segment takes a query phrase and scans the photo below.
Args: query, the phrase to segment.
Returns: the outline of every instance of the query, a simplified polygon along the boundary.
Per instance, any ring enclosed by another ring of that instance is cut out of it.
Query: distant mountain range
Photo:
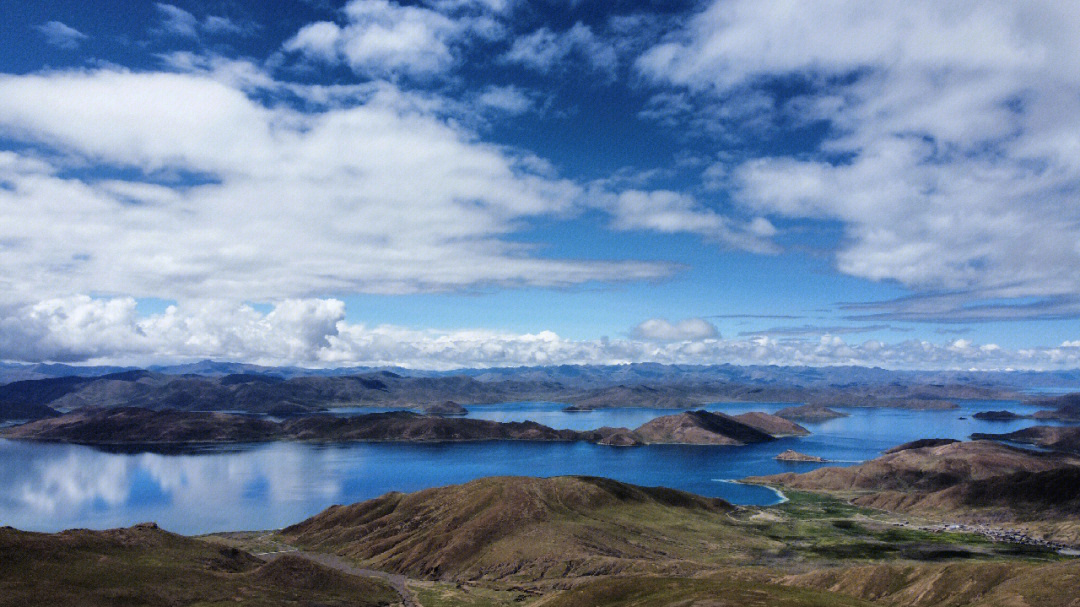
[[[1080,388],[1080,369],[1048,371],[909,371],[857,366],[839,366],[819,367],[760,365],[668,365],[656,363],[638,363],[622,365],[570,365],[429,371],[396,367],[373,367],[363,366],[317,369],[290,366],[274,367],[242,363],[205,361],[172,365],[154,365],[146,367],[89,366],[43,363],[34,364],[0,363],[0,384],[21,380],[67,377],[96,377],[125,371],[142,370],[168,375],[221,376],[239,374],[272,375],[287,379],[297,377],[338,377],[388,371],[403,377],[430,378],[457,376],[470,377],[483,382],[508,381],[557,382],[568,387],[591,387],[623,384],[724,382],[795,387],[843,387],[851,385],[900,383],[905,384],[954,384],[1022,390],[1034,388]]]
[[[326,375],[287,375],[280,369],[238,367],[232,364],[200,363],[175,374],[173,368],[114,370],[102,375],[75,375],[21,380],[0,385],[0,404],[14,410],[15,405],[42,405],[61,412],[90,407],[138,407],[162,409],[254,412],[279,416],[302,415],[342,406],[411,408],[419,410],[449,400],[463,404],[536,401],[563,402],[581,409],[636,407],[687,409],[714,402],[787,402],[829,406],[894,407],[925,409],[956,408],[953,399],[1008,399],[1022,396],[1010,387],[988,383],[936,383],[910,377],[905,381],[884,371],[869,373],[864,381],[834,382],[841,370],[786,368],[790,376],[783,375],[778,367],[767,373],[757,369],[736,367],[668,367],[656,365],[631,365],[624,367],[553,367],[454,375],[405,375],[386,370]],[[41,408],[41,416],[54,414]]]

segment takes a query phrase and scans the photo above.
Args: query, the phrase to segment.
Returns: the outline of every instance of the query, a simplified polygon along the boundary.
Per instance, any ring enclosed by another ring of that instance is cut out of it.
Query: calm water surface
[[[598,475],[643,485],[664,485],[745,504],[775,504],[778,496],[768,489],[726,482],[750,475],[812,470],[821,464],[778,463],[772,457],[788,448],[833,460],[832,465],[848,465],[877,456],[883,449],[917,438],[938,437],[965,438],[973,432],[1008,432],[1039,423],[1032,420],[988,422],[970,418],[980,410],[1007,408],[1022,414],[1038,409],[1013,402],[964,401],[960,410],[940,411],[838,408],[851,416],[817,424],[805,424],[813,435],[742,447],[662,446],[619,448],[577,443],[485,442],[481,443],[316,445],[283,443],[217,449],[178,455],[109,453],[89,447],[0,441],[0,524],[29,530],[52,531],[75,527],[107,528],[154,520],[168,530],[190,534],[224,530],[275,528],[295,523],[333,504],[350,503],[393,491],[406,491],[457,483],[488,475]],[[504,421],[532,420],[558,428],[590,429],[602,426],[634,427],[672,410],[628,409],[567,413],[557,403],[512,403],[469,407],[471,417]],[[753,410],[774,412],[788,404],[713,404],[707,409],[735,414]]]

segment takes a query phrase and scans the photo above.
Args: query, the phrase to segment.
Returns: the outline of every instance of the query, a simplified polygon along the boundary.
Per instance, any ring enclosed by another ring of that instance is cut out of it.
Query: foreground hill
[[[227,533],[200,539],[180,537],[147,525],[101,532],[77,530],[45,535],[0,528],[0,607],[32,605],[315,606],[408,604],[429,607],[507,607],[524,604],[540,607],[867,607],[874,604],[901,607],[1075,607],[1080,560],[1063,558],[1044,548],[988,541],[982,535],[925,529],[899,521],[895,516],[807,493],[789,491],[790,500],[777,506],[736,508],[726,502],[662,488],[648,488],[592,477],[525,478],[497,477],[409,494],[393,493],[351,506],[336,506],[277,534],[263,532]],[[243,550],[276,551],[278,558],[267,564]]]
[[[806,607],[888,606],[893,607],[1073,607],[1077,604],[1074,592],[1080,573],[1080,562],[1035,565],[1027,563],[996,562],[933,564],[896,563],[820,568],[808,573],[785,575],[761,570],[689,579],[668,577],[605,579],[592,581],[533,604],[539,607]]]
[[[731,577],[701,579],[669,577],[637,577],[594,580],[536,603],[537,607],[814,607],[871,607],[871,603],[856,598],[818,590],[783,586],[766,580]]]
[[[813,572],[774,578],[775,583],[811,589],[826,590],[835,595],[861,598],[874,604],[901,607],[1070,607],[1077,604],[1075,589],[1080,576],[1080,562],[1073,560],[1064,563],[1042,564],[1007,562],[956,562],[945,564],[921,564],[893,563],[819,569]]]
[[[336,506],[281,532],[279,539],[309,551],[331,552],[364,566],[424,580],[425,597],[434,605],[512,605],[531,598],[538,607],[621,606],[631,607],[705,606],[809,607],[879,605],[938,607],[1017,605],[1063,607],[1075,598],[1070,588],[1080,574],[1080,560],[1054,564],[1055,554],[1035,549],[1018,556],[1014,545],[991,543],[978,534],[927,531],[903,525],[895,517],[810,494],[791,491],[789,502],[769,508],[736,508],[724,502],[666,489],[638,487],[610,480],[585,477],[532,478],[496,477],[404,495],[397,492],[351,506]]]
[[[105,531],[72,530],[56,534],[38,534],[0,527],[0,607],[132,605],[170,607],[181,605],[319,605],[327,607],[372,607],[396,604],[399,595],[381,581],[345,575],[301,559],[283,558],[267,564],[244,552],[165,532],[151,525]]]
[[[905,448],[859,465],[845,468],[826,467],[802,474],[790,473],[745,479],[749,481],[795,489],[828,492],[848,497],[854,504],[891,511],[950,516],[960,520],[978,523],[991,521],[1014,523],[1045,538],[1080,545],[1080,459],[1060,454],[1029,451],[988,441],[974,441]]]
[[[599,478],[584,477],[532,478],[495,476],[460,485],[405,494],[393,493],[351,506],[336,506],[281,533],[287,540],[305,548],[339,554],[369,566],[421,578],[467,580],[511,578],[532,581],[554,577],[567,578],[614,574],[675,572],[735,558],[734,546],[771,543],[749,537],[726,516],[734,507],[723,501],[663,488],[644,488]]]

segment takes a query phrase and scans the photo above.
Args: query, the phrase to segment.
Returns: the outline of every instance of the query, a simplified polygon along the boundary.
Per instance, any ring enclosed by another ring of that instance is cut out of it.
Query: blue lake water
[[[1039,423],[1033,420],[990,422],[970,418],[977,411],[1004,408],[1023,414],[1038,408],[1000,401],[965,401],[957,411],[837,408],[851,416],[807,426],[813,435],[742,447],[658,445],[625,449],[581,443],[490,442],[427,444],[364,443],[343,445],[280,443],[218,449],[178,455],[109,453],[92,447],[0,441],[0,524],[29,530],[52,531],[75,527],[108,528],[154,520],[168,530],[191,534],[225,530],[277,528],[300,521],[333,504],[351,503],[393,491],[411,491],[493,475],[551,476],[569,474],[599,475],[643,485],[663,485],[745,504],[769,505],[779,499],[770,489],[725,482],[751,475],[812,470],[822,464],[780,463],[772,458],[787,448],[833,460],[830,465],[848,465],[877,456],[882,450],[900,443],[927,437],[967,438],[972,432],[1008,432]],[[618,409],[566,414],[557,403],[512,403],[469,407],[471,417],[504,421],[532,420],[558,428],[590,429],[602,426],[635,427],[655,417],[673,412],[660,409]],[[735,414],[753,410],[773,412],[788,404],[714,404],[705,408]]]

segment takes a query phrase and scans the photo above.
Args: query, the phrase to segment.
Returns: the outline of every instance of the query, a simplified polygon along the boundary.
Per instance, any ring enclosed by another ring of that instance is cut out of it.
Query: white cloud
[[[808,93],[770,110],[774,116],[827,121],[832,127],[816,158],[761,158],[730,167],[737,200],[755,213],[841,221],[846,231],[837,253],[837,267],[845,273],[875,280],[896,280],[919,291],[944,290],[967,292],[967,300],[1066,296],[1080,294],[1080,204],[1080,37],[1080,5],[1052,2],[956,4],[922,1],[901,3],[852,1],[759,3],[749,0],[713,2],[670,39],[648,50],[636,64],[654,82],[676,85],[696,95],[773,94],[767,85],[779,78],[804,82]]]
[[[382,77],[403,74],[414,76],[429,76],[446,71],[458,61],[454,48],[471,36],[492,37],[500,34],[501,28],[489,15],[472,13],[452,16],[421,6],[405,6],[386,0],[353,0],[343,10],[347,23],[343,26],[330,22],[316,22],[303,27],[296,35],[284,44],[284,51],[302,54],[312,60],[329,63],[343,62],[357,73]]]
[[[89,38],[87,35],[59,21],[50,21],[37,27],[37,30],[44,35],[47,42],[52,45],[63,49],[72,50],[78,48],[83,41]]]
[[[253,25],[242,25],[224,16],[207,15],[201,22],[195,15],[174,5],[163,3],[156,3],[156,7],[161,19],[160,24],[155,32],[166,35],[197,39],[203,33],[214,35],[239,34],[246,34],[252,31]]]
[[[199,24],[194,15],[180,8],[173,5],[162,3],[158,3],[155,5],[161,17],[160,32],[177,36],[194,38],[198,37],[198,28]]]
[[[243,27],[227,17],[215,16],[211,15],[206,17],[203,23],[203,29],[209,33],[214,34],[240,34],[246,32]]]
[[[473,133],[432,115],[431,101],[382,84],[354,92],[348,103],[305,115],[282,105],[267,107],[250,98],[245,87],[278,86],[230,64],[224,74],[134,73],[109,70],[0,77],[0,133],[35,145],[36,152],[0,152],[0,288],[0,301],[25,302],[80,293],[116,294],[169,299],[213,297],[260,301],[320,293],[440,291],[484,284],[562,286],[594,281],[655,279],[672,273],[672,265],[647,262],[582,261],[532,256],[529,248],[503,238],[529,219],[575,212],[585,190],[576,183],[556,177],[536,159],[478,141]],[[135,169],[147,177],[97,180],[66,173],[72,166]]]
[[[768,239],[777,231],[767,219],[759,217],[743,223],[701,205],[691,196],[673,191],[657,190],[653,191],[627,190],[616,194],[598,193],[595,197],[612,218],[612,228],[618,230],[646,230],[664,233],[692,233],[734,248],[761,253],[775,253],[779,249]]]
[[[484,89],[477,97],[476,102],[482,106],[510,115],[518,115],[526,113],[534,107],[534,100],[518,87],[511,86],[491,86]]]
[[[545,27],[524,36],[515,39],[511,47],[501,58],[504,62],[516,63],[537,71],[546,72],[561,67],[571,58],[584,63],[599,71],[604,72],[613,77],[618,61],[617,53],[613,45],[603,40],[594,33],[591,28],[579,22],[564,32],[555,32]]]
[[[661,341],[683,341],[719,338],[719,333],[714,325],[700,318],[688,318],[673,324],[665,318],[653,318],[642,322],[633,329],[632,336],[639,339]]]
[[[630,339],[570,340],[549,331],[522,334],[482,329],[445,331],[384,325],[372,326],[346,321],[343,302],[330,299],[286,300],[263,313],[247,305],[213,300],[189,300],[149,316],[138,316],[133,299],[94,299],[80,296],[0,309],[0,350],[5,360],[141,364],[211,358],[271,365],[290,364],[318,367],[363,365],[442,369],[473,367],[572,364],[619,364],[650,361],[673,364],[869,365],[905,369],[1063,369],[1080,367],[1080,341],[1067,341],[1056,347],[1009,350],[996,345],[957,340],[935,343],[919,340],[885,343],[875,340],[847,344],[839,335],[823,335],[816,339],[774,338],[766,335],[722,340],[712,325],[699,318],[674,323],[658,318],[640,324]]]

